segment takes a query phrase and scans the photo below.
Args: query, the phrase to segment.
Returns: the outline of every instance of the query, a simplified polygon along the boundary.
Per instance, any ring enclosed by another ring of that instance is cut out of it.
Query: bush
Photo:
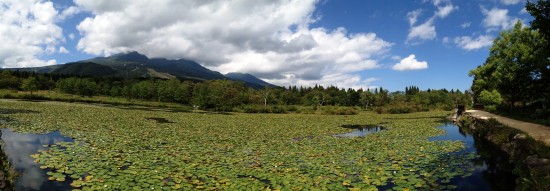
[[[20,99],[35,100],[48,100],[50,99],[42,95],[32,94],[24,94],[20,96],[22,98]]]
[[[429,111],[429,109],[420,105],[404,104],[394,104],[396,105],[391,105],[383,107],[379,107],[375,108],[375,112],[379,114],[384,114],[388,113],[393,114],[401,114],[417,112],[422,112]]]
[[[234,108],[233,111],[235,112],[254,113],[287,113],[287,107],[283,106],[279,106],[275,105],[276,106],[271,106],[253,105],[245,105],[243,106]]]
[[[321,107],[318,107],[317,114],[326,115],[355,115],[359,113],[352,107],[347,107],[329,106],[325,106]]]
[[[485,106],[485,110],[489,112],[493,112],[497,111],[497,107],[493,105],[487,105],[489,106]]]
[[[298,113],[305,114],[313,114],[315,113],[315,109],[311,107],[300,107],[297,111]]]

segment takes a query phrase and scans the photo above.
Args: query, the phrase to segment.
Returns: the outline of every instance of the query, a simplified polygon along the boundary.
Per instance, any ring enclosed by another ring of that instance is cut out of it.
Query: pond
[[[476,153],[479,157],[471,161],[475,170],[472,175],[464,178],[459,177],[451,179],[451,184],[456,185],[456,190],[514,190],[515,186],[514,182],[517,177],[511,172],[512,167],[507,162],[506,154],[502,152],[495,146],[480,138],[473,136],[457,126],[451,123],[447,123],[439,128],[446,131],[446,135],[430,138],[429,141],[439,141],[443,140],[460,141],[464,143],[466,149],[459,152]],[[69,178],[66,182],[48,181],[47,170],[39,169],[40,165],[34,162],[30,155],[35,154],[41,149],[48,149],[42,145],[49,145],[59,142],[74,142],[71,138],[63,136],[58,131],[45,134],[22,134],[14,132],[8,129],[2,129],[2,138],[5,143],[4,150],[12,164],[15,165],[16,170],[21,173],[15,185],[15,190],[71,190]],[[368,137],[367,135],[384,130],[384,127],[378,126],[343,126],[343,127],[356,129],[352,132],[333,136],[345,138],[352,137]],[[461,154],[459,153],[450,153],[453,154]],[[307,139],[308,137],[299,139]]]
[[[30,155],[38,153],[38,150],[48,149],[42,145],[50,145],[59,142],[73,142],[73,139],[63,136],[57,131],[44,134],[23,134],[14,132],[9,129],[1,129],[1,138],[4,142],[4,151],[8,157],[8,159],[18,173],[20,173],[18,178],[15,183],[15,190],[20,191],[72,190],[69,181],[62,182],[52,181],[48,180],[47,170],[40,169],[40,164],[34,162],[34,160]]]
[[[446,131],[446,135],[430,138],[431,141],[445,140],[460,141],[464,143],[466,148],[462,152],[468,152],[475,153],[481,157],[473,160],[472,163],[475,169],[471,176],[464,178],[458,177],[451,180],[451,184],[458,186],[456,190],[480,191],[491,190],[500,191],[515,190],[515,179],[518,177],[512,173],[513,166],[509,165],[507,155],[496,146],[482,138],[473,136],[472,134],[467,131],[469,129],[459,127],[454,124],[449,122],[439,128]]]

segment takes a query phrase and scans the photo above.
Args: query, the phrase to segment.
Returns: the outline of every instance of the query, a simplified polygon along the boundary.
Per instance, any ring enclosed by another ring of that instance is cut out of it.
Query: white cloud
[[[413,40],[417,39],[424,40],[430,40],[435,38],[437,34],[435,28],[433,24],[433,18],[420,25],[411,27],[408,34],[406,43],[408,43]]]
[[[412,42],[412,44],[417,44],[421,42],[426,40],[430,40],[434,39],[437,35],[436,28],[434,23],[437,18],[443,19],[452,13],[453,11],[458,10],[459,7],[452,4],[450,0],[432,0],[433,5],[437,7],[437,10],[432,17],[431,17],[423,23],[415,26],[414,25],[417,21],[418,17],[421,13],[420,10],[411,11],[407,14],[407,18],[409,21],[410,27],[408,35],[405,43],[408,44]]]
[[[445,18],[446,17],[455,10],[458,10],[458,6],[454,6],[450,3],[446,4],[448,5],[442,6],[437,6],[438,10],[436,13],[437,16],[441,18]]]
[[[71,33],[68,35],[69,39],[74,40],[75,36],[73,33]]]
[[[471,26],[471,22],[466,22],[460,25],[462,29],[463,28],[467,28]]]
[[[52,2],[37,0],[29,0],[25,1],[4,1],[0,7],[0,43],[0,67],[4,68],[17,67],[28,67],[41,66],[55,64],[55,60],[44,61],[37,58],[42,55],[52,53],[56,51],[56,45],[63,40],[62,29],[55,22],[58,12],[54,7]]]
[[[476,38],[472,38],[468,36],[456,37],[453,41],[461,48],[469,51],[474,50],[475,50],[491,46],[493,42],[493,37],[486,35],[481,35]]]
[[[65,47],[61,46],[61,48],[60,46],[58,52],[60,53],[64,53],[65,54],[70,53]]]
[[[273,83],[280,85],[295,84],[299,85],[330,84],[346,87],[359,86],[363,82],[358,71],[379,67],[378,62],[392,45],[372,33],[349,34],[344,28],[329,30],[322,28],[311,28],[310,24],[316,19],[312,16],[317,0],[240,1],[236,0],[218,1],[189,0],[185,1],[160,1],[138,0],[116,1],[75,0],[77,4],[94,15],[86,18],[77,27],[81,35],[77,48],[83,52],[99,55],[105,55],[134,50],[138,51],[150,57],[183,58],[194,60],[210,68],[224,73],[231,72],[247,72]]]
[[[525,2],[525,0],[501,0],[501,4],[502,3],[506,5],[514,5],[520,3]]]
[[[79,8],[75,6],[70,6],[62,11],[61,14],[58,15],[58,19],[63,20],[64,20],[73,16],[81,12],[82,10]]]
[[[418,18],[421,14],[422,13],[422,9],[418,9],[407,13],[407,18],[409,22],[410,26],[412,26],[416,23]]]
[[[513,26],[519,19],[508,16],[508,9],[505,9],[493,8],[489,10],[483,7],[481,7],[482,14],[486,16],[485,17],[482,22],[485,27],[486,27],[488,31],[499,30],[509,29],[513,27]]]
[[[413,70],[418,70],[427,69],[428,67],[428,63],[425,61],[418,61],[413,53],[406,58],[402,59],[399,63],[395,64],[392,68],[394,70],[400,71]]]

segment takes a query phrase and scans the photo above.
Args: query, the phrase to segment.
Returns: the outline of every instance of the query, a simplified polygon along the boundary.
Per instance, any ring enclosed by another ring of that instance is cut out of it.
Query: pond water
[[[332,135],[335,137],[349,138],[356,137],[364,137],[367,135],[378,132],[384,129],[384,128],[380,126],[370,125],[344,125],[341,127],[355,129],[357,130],[348,133]]]
[[[435,141],[441,140],[462,141],[465,145],[466,149],[460,152],[471,152],[480,155],[480,157],[472,161],[476,170],[471,174],[473,175],[465,178],[458,177],[451,180],[451,184],[457,185],[459,187],[455,190],[482,191],[489,190],[500,191],[515,190],[515,179],[518,177],[512,173],[513,167],[508,164],[508,159],[506,153],[503,152],[496,146],[482,138],[473,136],[471,133],[468,133],[466,128],[461,128],[454,124],[449,122],[439,128],[446,131],[446,135],[431,138],[428,140]]]
[[[446,135],[430,138],[430,141],[450,140],[464,142],[466,149],[460,152],[472,152],[481,156],[471,162],[474,164],[475,170],[470,177],[463,178],[459,177],[451,179],[451,184],[459,186],[456,190],[471,190],[475,191],[488,190],[496,190],[503,191],[515,189],[515,180],[517,177],[510,172],[512,168],[507,161],[506,154],[502,152],[495,146],[481,138],[477,138],[452,123],[447,123],[439,128],[446,130]],[[16,182],[15,189],[19,191],[25,191],[30,190],[34,191],[51,190],[71,190],[70,179],[64,182],[48,181],[47,170],[43,170],[39,168],[40,165],[34,162],[30,155],[38,153],[38,150],[45,149],[44,145],[49,145],[58,142],[74,142],[71,138],[63,136],[58,131],[45,134],[22,134],[14,132],[8,129],[1,129],[1,137],[5,144],[4,151],[7,155],[10,161],[21,174]],[[380,126],[342,126],[346,128],[354,128],[356,130],[349,133],[333,135],[337,137],[363,137],[369,134],[375,133],[385,129]]]
[[[20,173],[18,178],[15,183],[15,190],[20,191],[31,191],[72,190],[69,181],[62,182],[52,181],[48,181],[47,170],[39,169],[40,165],[34,162],[34,159],[29,156],[38,153],[38,150],[43,150],[47,148],[42,145],[50,145],[59,142],[73,142],[73,139],[63,136],[57,131],[44,134],[23,134],[14,132],[8,129],[1,129],[1,138],[4,142],[4,151],[8,157],[8,159],[15,168],[18,173]]]

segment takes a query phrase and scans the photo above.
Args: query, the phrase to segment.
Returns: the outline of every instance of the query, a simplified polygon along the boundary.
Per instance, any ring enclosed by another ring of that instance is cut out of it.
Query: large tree
[[[34,93],[32,92],[38,90],[38,82],[36,78],[34,77],[28,77],[27,79],[23,80],[21,87],[22,89],[26,91],[30,91],[31,95]]]
[[[548,0],[538,0],[537,3],[533,3],[529,1],[528,1],[526,5],[526,9],[534,18],[534,19],[531,23],[531,27],[534,29],[539,30],[540,33],[545,37],[548,42],[550,42],[550,1]]]
[[[484,90],[491,91],[494,89],[501,93],[506,103],[513,108],[516,103],[527,103],[535,101],[538,97],[537,94],[541,92],[540,81],[543,80],[543,74],[547,71],[541,71],[541,65],[548,60],[543,55],[545,50],[546,42],[538,32],[525,27],[518,21],[512,30],[504,31],[495,39],[493,45],[490,50],[490,54],[485,63],[474,70],[470,71],[470,75],[474,77],[472,89],[477,97]]]

